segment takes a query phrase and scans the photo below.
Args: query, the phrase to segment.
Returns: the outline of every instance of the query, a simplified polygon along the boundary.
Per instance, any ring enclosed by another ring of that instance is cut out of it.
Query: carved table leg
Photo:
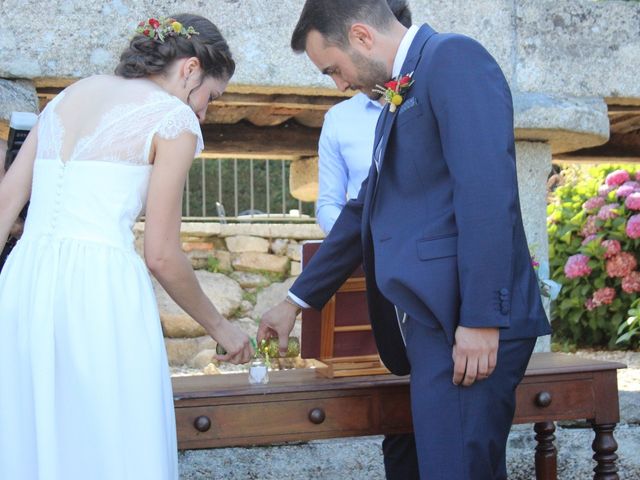
[[[557,480],[557,451],[554,445],[555,435],[554,437],[555,425],[553,422],[541,422],[534,425],[534,430],[536,434],[535,438],[538,443],[536,447],[535,461],[536,480]]]
[[[616,463],[618,457],[616,453],[618,446],[613,434],[616,424],[602,424],[598,425],[594,424],[593,428],[595,432],[595,437],[592,446],[594,452],[593,459],[598,463],[594,470],[594,480],[619,480]]]

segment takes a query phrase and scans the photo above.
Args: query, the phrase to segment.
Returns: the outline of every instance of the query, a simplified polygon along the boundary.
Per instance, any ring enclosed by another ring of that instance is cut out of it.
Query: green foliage
[[[639,240],[629,238],[626,233],[626,225],[629,218],[639,212],[627,208],[624,203],[625,197],[617,198],[615,189],[603,196],[606,204],[616,204],[614,218],[596,219],[597,210],[586,212],[582,205],[591,198],[598,196],[598,189],[604,182],[607,175],[616,169],[625,169],[635,180],[636,166],[610,166],[588,168],[569,167],[562,172],[565,180],[564,184],[557,188],[548,207],[549,254],[551,278],[561,283],[563,287],[552,311],[552,323],[554,330],[554,341],[566,345],[615,347],[616,341],[625,346],[637,346],[640,330],[637,319],[628,330],[624,330],[629,309],[639,296],[636,292],[628,293],[622,289],[622,278],[609,276],[607,270],[606,248],[601,243],[606,240],[616,240],[620,242],[622,252],[629,252],[638,258]],[[568,259],[575,254],[587,255],[591,273],[567,279],[565,268]],[[605,288],[615,289],[615,298],[602,302],[594,301],[594,293]],[[597,230],[591,241],[585,242],[588,231],[587,222],[592,222],[592,229]]]
[[[626,321],[619,326],[618,333],[619,336],[616,343],[624,345],[638,345],[640,342],[640,299],[636,299],[632,304],[628,314],[629,315]]]

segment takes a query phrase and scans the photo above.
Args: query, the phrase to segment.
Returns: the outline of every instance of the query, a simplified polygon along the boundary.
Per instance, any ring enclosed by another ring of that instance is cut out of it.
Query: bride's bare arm
[[[247,363],[251,358],[253,353],[248,335],[223,317],[203,292],[194,273],[190,262],[181,249],[180,238],[180,227],[182,211],[182,198],[185,181],[191,165],[196,145],[196,139],[193,134],[185,132],[175,139],[168,140],[157,137],[154,142],[155,156],[147,200],[145,219],[144,252],[146,263],[149,269],[169,294],[190,316],[204,327],[210,335],[224,347],[228,354],[220,358],[235,363]]]
[[[11,167],[0,181],[0,252],[4,247],[5,243],[20,212],[30,197],[34,163],[37,145],[37,123],[27,137]],[[0,152],[0,169],[4,170],[4,147]]]

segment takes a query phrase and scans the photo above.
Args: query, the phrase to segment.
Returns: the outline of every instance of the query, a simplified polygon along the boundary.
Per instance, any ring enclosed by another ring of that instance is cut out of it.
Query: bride
[[[253,353],[248,336],[224,319],[203,293],[181,248],[179,237],[183,186],[192,161],[204,147],[198,120],[203,121],[209,103],[222,94],[236,67],[227,44],[215,25],[203,17],[188,14],[141,22],[128,48],[123,53],[115,75],[94,76],[74,83],[47,105],[0,186],[0,250],[13,223],[26,201],[32,199],[24,233],[0,274],[0,479],[14,480],[111,480],[174,479],[178,478],[175,424],[170,379],[157,307],[147,267],[178,304],[230,353],[220,358],[237,364],[249,361]],[[144,264],[134,251],[132,226],[141,211],[145,210]]]

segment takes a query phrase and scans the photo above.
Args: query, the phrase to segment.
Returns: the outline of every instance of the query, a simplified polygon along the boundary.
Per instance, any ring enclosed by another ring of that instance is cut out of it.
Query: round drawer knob
[[[535,404],[540,407],[544,408],[548,407],[551,403],[552,401],[552,397],[550,393],[545,391],[544,391],[537,394],[535,400]]]
[[[311,422],[315,424],[319,424],[323,423],[326,417],[326,415],[323,409],[319,408],[313,408],[309,413],[308,417]]]
[[[203,415],[196,418],[194,422],[194,426],[197,430],[201,432],[205,432],[209,430],[211,427],[211,421],[209,417]]]

